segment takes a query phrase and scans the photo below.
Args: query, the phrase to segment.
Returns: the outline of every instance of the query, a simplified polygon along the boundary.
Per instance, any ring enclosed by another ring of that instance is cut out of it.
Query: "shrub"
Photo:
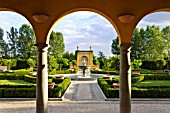
[[[37,86],[34,84],[30,84],[24,85],[26,84],[22,85],[24,84],[20,85],[13,85],[9,84],[11,85],[7,84],[2,84],[4,85],[0,85],[0,88],[32,88]]]
[[[170,80],[170,75],[168,74],[140,74],[144,76],[144,80]]]
[[[142,65],[142,61],[140,60],[136,60],[136,59],[130,64],[132,65],[132,69],[137,69],[138,68]]]
[[[21,70],[16,70],[12,71],[16,74],[14,75],[21,75],[19,76],[23,75],[21,76],[25,75],[28,75],[30,71],[25,69],[19,69]]]
[[[103,71],[91,70],[91,73],[100,74],[106,74],[115,75],[119,75],[119,72],[115,70],[116,71]]]
[[[136,77],[132,77],[131,82],[133,83],[137,83],[144,80],[144,76],[138,76]]]
[[[60,79],[53,77],[52,82],[55,82],[55,84],[59,84],[63,82],[63,79]]]
[[[24,81],[31,82],[32,83],[36,83],[36,79],[37,77],[29,75],[25,75],[24,77]]]
[[[166,64],[166,61],[163,59],[159,60],[157,60],[156,63],[157,69],[163,69]]]
[[[108,88],[107,90],[106,97],[109,98],[119,98],[119,89],[117,88]]]
[[[16,69],[24,69],[29,68],[29,66],[27,62],[27,60],[18,60],[17,62]]]
[[[49,94],[47,95],[51,98],[55,98],[63,96],[62,95],[62,85],[60,84],[56,84],[54,88],[53,89],[49,88],[48,89]]]
[[[115,77],[115,75],[112,79],[113,83],[119,83],[120,77],[119,76]]]
[[[65,77],[65,79],[59,84],[55,84],[54,89],[49,88],[49,97],[53,98],[60,97],[62,96],[69,85],[70,85],[71,79],[67,77]]]
[[[3,80],[23,80],[24,78],[24,76],[22,75],[15,74],[14,72],[10,73],[2,72],[4,73],[0,73],[0,79]]]
[[[10,88],[4,89],[6,88],[1,88],[2,92],[1,97],[6,98],[35,98],[36,96],[36,88],[34,87],[32,88]]]
[[[98,78],[97,80],[99,85],[106,96],[108,95],[108,90],[107,92],[108,88],[112,88],[111,87],[103,78]]]

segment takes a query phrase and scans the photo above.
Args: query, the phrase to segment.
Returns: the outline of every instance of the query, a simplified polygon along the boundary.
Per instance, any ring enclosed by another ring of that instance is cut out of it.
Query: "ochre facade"
[[[85,51],[81,50],[76,50],[77,56],[77,65],[73,67],[77,69],[78,69],[78,66],[83,66],[83,65],[87,66],[91,69],[93,69],[98,70],[99,68],[99,66],[93,64],[93,51],[91,50],[85,50],[87,51],[83,50]],[[73,68],[72,66],[71,68]]]

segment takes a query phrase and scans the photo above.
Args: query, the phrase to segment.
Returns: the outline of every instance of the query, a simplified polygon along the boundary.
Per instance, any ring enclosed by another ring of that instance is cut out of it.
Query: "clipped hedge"
[[[144,89],[142,89],[132,88],[132,90],[131,97],[134,98],[170,98],[170,88],[160,88],[162,89],[158,88]],[[104,93],[107,98],[119,98],[119,89],[117,88],[107,88],[107,89]]]
[[[11,85],[7,84],[2,84],[4,85],[0,85],[0,88],[31,88],[36,87],[36,84],[30,84],[24,85],[26,84],[17,85],[13,85],[9,84]]]
[[[57,86],[56,84],[54,89],[49,88],[48,91],[49,92],[48,96],[51,98],[57,98],[62,97],[63,93],[62,95],[62,85],[61,84],[57,84]]]
[[[170,80],[170,75],[168,74],[142,74],[140,75],[144,76],[144,80]]]
[[[26,75],[24,77],[24,81],[31,82],[32,83],[36,83],[36,79],[37,77],[36,76]]]
[[[63,82],[63,79],[59,79],[55,77],[52,77],[52,82],[55,82],[55,84],[59,84]]]
[[[17,75],[21,75],[19,76],[26,75],[27,75],[31,72],[29,70],[23,69],[19,69],[21,70],[16,70],[12,71]]]
[[[119,75],[119,72],[117,71],[103,71],[91,70],[91,73],[98,74],[104,74],[115,75]]]
[[[62,96],[70,84],[71,83],[71,79],[69,77],[65,77],[63,81],[59,84],[55,84],[54,89],[49,88],[49,97],[51,98],[62,97]]]
[[[170,98],[170,86],[164,87],[166,86],[158,86],[152,87],[150,86],[146,87],[146,86],[143,88],[132,87],[132,91],[131,96],[133,98]],[[98,83],[103,92],[107,98],[119,98],[119,88],[111,88],[111,87],[104,79],[100,78],[98,78]]]
[[[144,80],[144,76],[139,76],[135,77],[132,77],[131,79],[131,83],[136,83],[140,82]]]
[[[35,98],[36,96],[36,85],[34,84],[32,85],[0,85],[0,98]],[[71,79],[67,77],[59,84],[55,84],[55,85],[54,89],[49,88],[48,91],[49,89],[49,98],[57,98],[61,97],[64,93],[65,91],[68,87],[71,82]]]
[[[24,80],[24,76],[29,74],[29,71],[25,69],[20,69],[22,70],[14,70],[14,71],[9,73],[7,72],[1,72],[0,75],[0,79],[3,80]]]
[[[106,96],[107,98],[108,94],[108,88],[112,88],[111,87],[103,78],[98,78],[97,80],[100,87]]]
[[[4,73],[0,73],[0,79],[3,80],[23,80],[24,79],[24,75],[19,75],[12,72],[13,73],[9,73],[3,72]]]
[[[35,98],[36,96],[36,88],[34,87],[30,88],[1,88],[0,91],[1,92],[0,95],[1,99],[2,97],[5,98]]]

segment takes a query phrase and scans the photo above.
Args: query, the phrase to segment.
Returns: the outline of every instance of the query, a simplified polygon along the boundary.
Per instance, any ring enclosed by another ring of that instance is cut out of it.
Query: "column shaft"
[[[131,43],[127,43],[125,44],[126,43],[120,45],[120,89],[119,93],[120,101],[120,113],[131,113],[131,72],[130,57],[130,53]]]
[[[37,80],[36,95],[36,113],[47,113],[48,111],[48,74],[47,59],[47,53],[48,45],[46,44],[37,44],[34,46],[37,46],[38,50],[38,62],[37,66],[38,64],[37,68],[38,66],[37,75]]]

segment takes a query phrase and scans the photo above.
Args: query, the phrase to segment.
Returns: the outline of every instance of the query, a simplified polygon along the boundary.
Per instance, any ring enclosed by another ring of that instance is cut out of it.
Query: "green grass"
[[[34,84],[32,83],[21,80],[0,80],[0,85],[8,84],[11,85],[21,85]]]
[[[144,86],[144,87],[147,86],[145,87],[150,86],[148,87],[157,86],[170,86],[170,80],[144,80],[146,81],[142,81],[138,83],[132,84],[133,87],[137,87]]]

